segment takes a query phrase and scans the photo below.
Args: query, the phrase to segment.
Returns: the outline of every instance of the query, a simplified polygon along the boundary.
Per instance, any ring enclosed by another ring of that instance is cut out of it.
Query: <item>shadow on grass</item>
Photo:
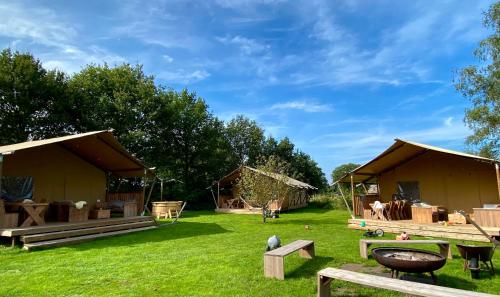
[[[296,213],[325,213],[332,210],[333,209],[320,208],[309,206],[308,207],[291,210],[289,210],[283,213],[291,214]]]
[[[76,250],[81,251],[103,248],[127,246],[146,243],[167,241],[192,237],[204,236],[231,232],[214,223],[181,222],[174,224],[162,224],[158,228],[150,230],[136,232],[136,233],[120,235],[106,238],[101,238],[91,242],[68,246]]]
[[[291,224],[298,225],[308,225],[314,228],[314,225],[347,225],[346,222],[342,222],[342,223],[335,220],[329,219],[331,218],[317,219],[289,219],[285,217],[281,217],[272,221],[272,224],[283,225]]]
[[[334,258],[330,257],[317,256],[312,259],[308,260],[292,271],[286,274],[284,278],[307,278],[315,276],[318,271],[326,267],[327,263],[331,262]]]

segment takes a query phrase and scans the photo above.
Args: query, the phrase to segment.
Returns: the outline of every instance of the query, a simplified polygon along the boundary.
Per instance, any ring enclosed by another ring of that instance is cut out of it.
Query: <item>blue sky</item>
[[[90,63],[141,63],[148,74],[154,75],[159,83],[178,90],[187,87],[205,99],[214,113],[223,120],[228,120],[237,114],[243,114],[260,123],[267,133],[277,138],[288,136],[300,150],[307,152],[316,160],[328,177],[335,166],[348,162],[365,162],[389,146],[395,137],[460,150],[464,149],[464,139],[470,132],[463,123],[463,114],[468,102],[455,91],[453,84],[456,71],[464,66],[477,63],[472,54],[479,41],[489,34],[482,24],[482,15],[492,1],[288,1],[282,0],[144,1],[1,1],[0,5],[0,46],[34,53],[47,68],[58,68],[71,73]]]

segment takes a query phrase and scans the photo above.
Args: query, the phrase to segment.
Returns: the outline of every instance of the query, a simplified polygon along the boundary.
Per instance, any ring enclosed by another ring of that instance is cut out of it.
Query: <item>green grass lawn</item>
[[[185,212],[185,217],[177,224],[139,233],[104,239],[78,245],[31,252],[26,252],[18,248],[2,247],[0,251],[0,296],[316,296],[316,272],[325,267],[338,267],[348,263],[358,263],[377,267],[375,260],[360,259],[358,241],[362,235],[361,231],[346,229],[348,214],[344,211],[327,211],[316,209],[305,209],[282,214],[281,218],[262,224],[260,216],[248,215],[216,214],[212,212]],[[284,244],[297,239],[315,240],[316,258],[312,260],[302,259],[296,253],[286,258],[286,270],[285,281],[263,278],[263,254],[267,238],[276,233]],[[458,288],[493,293],[500,293],[499,271],[493,278],[485,274],[478,280],[472,280],[469,273],[462,270],[462,262],[454,245],[453,247],[454,260],[448,261],[444,268],[437,271],[438,284]],[[337,281],[332,283],[332,291],[338,296],[400,296],[392,292],[365,288],[352,284]],[[496,252],[494,262],[499,263],[500,253]],[[437,246],[430,245],[429,249],[437,251]],[[385,238],[394,238],[394,234],[386,234]],[[305,224],[311,225],[310,231],[304,228]]]

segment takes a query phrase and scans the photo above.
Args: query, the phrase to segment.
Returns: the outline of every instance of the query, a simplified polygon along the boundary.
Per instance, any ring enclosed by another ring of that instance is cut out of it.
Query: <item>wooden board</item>
[[[281,247],[265,253],[265,255],[274,256],[278,256],[282,257],[301,249],[305,248],[313,244],[314,244],[314,242],[309,240],[296,240],[296,241]]]
[[[397,279],[395,279],[379,276],[332,268],[326,268],[318,272],[317,276],[318,280],[318,288],[317,297],[331,297],[330,280],[335,279],[354,283],[370,287],[395,291],[416,296],[437,297],[454,297],[458,296],[469,297],[488,297],[499,296],[484,293],[469,291],[446,287],[420,283]]]
[[[148,230],[154,229],[158,227],[156,225],[147,227],[132,229],[117,231],[98,234],[82,236],[63,239],[59,239],[55,240],[24,244],[23,249],[28,250],[34,250],[32,249],[51,247],[68,245],[80,243],[94,240],[100,238],[119,235]]]
[[[411,235],[428,236],[433,237],[446,238],[475,241],[486,242],[490,241],[475,228],[469,225],[465,226],[464,225],[456,226],[444,226],[437,224],[415,224],[410,221],[389,221],[371,220],[349,219],[348,222],[348,227],[352,229],[365,230],[372,230],[380,228],[385,232],[399,234],[403,232],[406,232]],[[500,228],[489,228],[485,227],[484,229],[492,236],[500,236]],[[365,227],[360,226],[361,221],[365,222]]]
[[[134,216],[136,217],[119,218],[115,218],[95,220],[88,221],[84,222],[72,223],[49,223],[45,225],[41,226],[37,226],[18,228],[8,228],[0,229],[0,236],[4,236],[9,237],[26,235],[43,233],[61,231],[68,230],[79,229],[87,227],[93,227],[110,225],[119,224],[129,223],[141,221],[148,221],[155,220],[150,216]]]
[[[140,222],[112,225],[100,227],[95,227],[55,232],[32,235],[22,236],[21,241],[25,243],[29,243],[43,241],[65,238],[108,232],[121,230],[151,226],[155,225],[155,221],[142,221]]]

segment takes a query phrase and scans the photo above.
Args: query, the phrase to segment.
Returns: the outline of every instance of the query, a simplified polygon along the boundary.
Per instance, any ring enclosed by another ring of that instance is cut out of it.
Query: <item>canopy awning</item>
[[[399,139],[395,139],[395,143],[374,159],[346,174],[334,183],[346,183],[351,182],[351,175],[352,175],[354,183],[367,183],[374,182],[377,176],[393,169],[422,155],[429,151],[433,151],[451,155],[464,158],[468,158],[483,162],[494,164],[499,162],[496,160],[469,154],[437,147]]]
[[[144,176],[146,172],[152,172],[141,161],[127,151],[118,141],[113,135],[111,131],[104,130],[47,139],[31,141],[4,146],[0,146],[0,155],[8,155],[23,150],[28,150],[47,145],[57,145],[63,148],[96,167],[104,171],[120,177],[133,177]]]

